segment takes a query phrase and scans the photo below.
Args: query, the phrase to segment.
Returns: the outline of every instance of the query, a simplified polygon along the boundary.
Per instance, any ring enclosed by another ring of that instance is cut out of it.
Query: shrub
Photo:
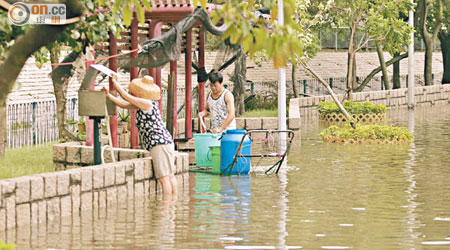
[[[357,102],[345,101],[342,103],[345,109],[351,114],[365,114],[374,113],[379,114],[386,113],[387,108],[385,105],[377,104],[372,104],[368,101],[364,102],[365,103]],[[318,112],[321,114],[337,113],[341,113],[341,112],[339,108],[335,102],[329,102],[321,101],[318,105]]]
[[[330,139],[334,138],[341,139],[369,140],[407,141],[412,140],[413,136],[407,129],[403,127],[399,127],[384,125],[357,125],[355,129],[348,125],[342,128],[337,126],[331,126],[326,129],[319,134],[324,139]]]

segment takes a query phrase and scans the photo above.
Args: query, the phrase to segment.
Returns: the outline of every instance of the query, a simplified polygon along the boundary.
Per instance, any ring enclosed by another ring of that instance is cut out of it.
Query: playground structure
[[[95,51],[107,51],[110,56],[114,56],[124,51],[133,51],[130,55],[131,60],[138,56],[138,46],[149,40],[160,36],[171,29],[163,29],[163,25],[169,27],[174,27],[176,23],[195,11],[195,7],[189,1],[183,0],[169,2],[165,1],[159,1],[153,2],[151,11],[146,10],[145,15],[145,23],[142,25],[138,24],[135,11],[133,17],[129,30],[120,32],[120,38],[115,37],[111,32],[109,35],[109,40],[95,46]],[[182,35],[181,50],[185,57],[185,139],[192,138],[192,53],[198,50],[198,66],[204,73],[205,61],[205,30],[201,22],[197,21]],[[177,60],[170,60],[170,74],[168,98],[167,104],[168,108],[167,125],[175,140],[177,136],[177,102],[176,98],[177,94]],[[130,116],[131,126],[131,133],[130,144],[132,149],[138,149],[138,131],[136,125],[136,111],[132,111]],[[111,116],[110,123],[112,138],[112,147],[118,147],[118,124],[117,111],[115,116]],[[204,108],[205,102],[205,79],[198,82],[198,104],[200,110]],[[93,145],[94,120],[88,118],[86,132],[86,143],[89,147]],[[154,78],[157,85],[161,87],[161,67],[150,67],[147,74]],[[117,57],[110,57],[108,63],[110,69],[117,72],[119,67]],[[139,67],[133,65],[130,69],[130,81],[139,76]],[[205,10],[209,13],[217,6],[208,4]],[[109,91],[114,90],[111,77],[109,80]],[[87,69],[94,62],[86,62]],[[89,88],[94,90],[94,80]],[[158,106],[161,110],[161,99]]]

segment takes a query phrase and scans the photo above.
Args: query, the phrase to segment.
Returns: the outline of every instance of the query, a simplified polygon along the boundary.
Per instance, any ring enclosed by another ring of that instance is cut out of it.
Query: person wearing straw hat
[[[145,149],[149,151],[152,158],[155,176],[161,184],[163,193],[165,197],[169,196],[177,192],[177,182],[174,174],[175,170],[174,157],[174,143],[171,135],[164,125],[158,107],[158,101],[160,98],[160,87],[154,84],[152,76],[145,76],[142,78],[137,78],[132,80],[128,87],[129,93],[127,93],[117,81],[117,76],[113,76],[113,80],[114,87],[123,99],[114,96],[105,88],[101,89],[105,92],[107,98],[113,102],[118,106],[126,109],[137,110],[136,119],[136,123],[141,141]]]
[[[208,74],[209,84],[211,90],[208,94],[206,105],[205,109],[197,114],[200,119],[202,119],[210,113],[211,113],[211,133],[220,133],[226,130],[231,129],[236,129],[235,113],[234,98],[233,94],[228,90],[224,88],[223,83],[223,77],[221,73],[215,70],[213,70]]]

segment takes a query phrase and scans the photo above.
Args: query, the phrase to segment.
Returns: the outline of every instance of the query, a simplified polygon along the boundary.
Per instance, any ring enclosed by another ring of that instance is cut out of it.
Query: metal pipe
[[[286,130],[286,74],[286,70],[284,67],[278,69],[278,128],[281,130]],[[283,27],[284,23],[283,0],[278,0],[278,24]],[[279,153],[285,151],[286,145],[286,135],[282,133],[279,138]]]
[[[413,28],[413,30],[410,35],[410,43],[408,49],[408,102],[408,108],[413,109],[414,109],[415,104],[414,81],[414,49],[414,14],[413,10],[409,10],[409,15],[408,26],[409,26]],[[410,1],[414,4],[414,0]]]

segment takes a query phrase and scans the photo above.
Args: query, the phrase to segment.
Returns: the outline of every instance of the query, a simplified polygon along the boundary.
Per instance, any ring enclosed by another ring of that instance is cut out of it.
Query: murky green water
[[[416,137],[414,144],[405,146],[383,145],[334,145],[324,144],[318,135],[317,121],[303,128],[301,146],[294,146],[289,157],[290,170],[277,176],[255,172],[247,176],[222,177],[205,174],[193,174],[189,176],[190,184],[176,201],[157,201],[126,204],[93,214],[89,213],[64,219],[41,229],[28,230],[26,234],[16,231],[15,237],[20,249],[205,249],[386,249],[450,249],[450,107],[444,108],[423,108],[416,111],[414,119],[404,111],[390,111],[389,123],[408,127],[413,130]]]

